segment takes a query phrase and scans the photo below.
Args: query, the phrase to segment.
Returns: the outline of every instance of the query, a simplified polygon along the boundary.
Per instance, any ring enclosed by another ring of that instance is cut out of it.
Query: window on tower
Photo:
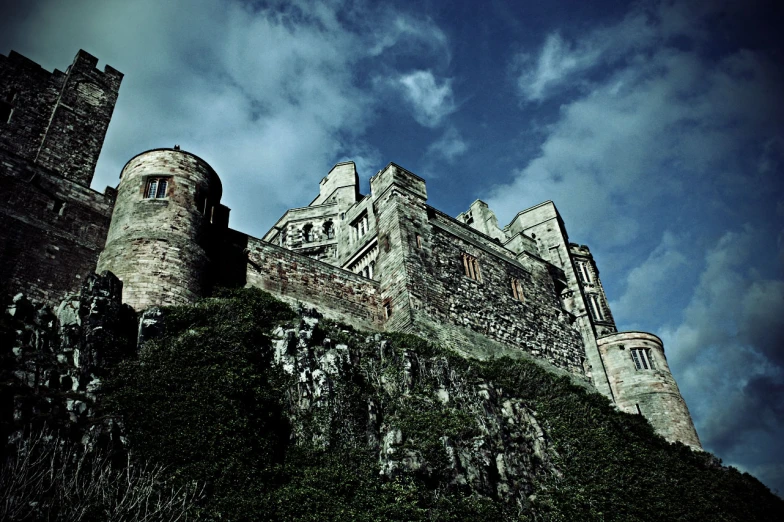
[[[303,227],[302,232],[302,238],[303,242],[308,243],[314,241],[314,233],[312,224],[308,223]]]
[[[167,197],[167,191],[169,184],[169,178],[148,178],[146,186],[144,196],[147,199],[162,199]]]
[[[630,351],[634,363],[637,370],[649,370],[654,369],[653,361],[650,355],[650,350],[643,348],[635,348]]]
[[[329,220],[331,221],[327,221],[323,226],[323,228],[324,236],[328,239],[334,239],[335,237],[335,229],[333,221]]]

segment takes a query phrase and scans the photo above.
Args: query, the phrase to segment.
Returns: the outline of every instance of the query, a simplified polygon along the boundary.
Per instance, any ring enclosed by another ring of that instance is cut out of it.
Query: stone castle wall
[[[443,325],[442,340],[448,342],[465,337],[464,330],[469,330],[509,346],[515,347],[573,373],[583,374],[584,349],[579,332],[573,325],[574,317],[562,308],[553,287],[553,281],[544,263],[537,260],[505,258],[489,249],[484,248],[481,239],[471,230],[438,214],[431,221],[432,233],[421,248],[412,249],[424,268],[415,279],[412,299],[416,300],[413,308],[433,322]],[[463,259],[465,253],[476,259],[482,279],[477,281],[466,275]],[[520,283],[517,289],[512,288],[513,279]]]
[[[598,338],[598,345],[604,361],[610,385],[613,389],[616,405],[624,411],[643,415],[660,435],[670,441],[678,441],[701,450],[701,445],[687,406],[671,373],[665,356],[663,344],[657,336],[642,332],[621,332]],[[638,368],[632,355],[632,350],[645,350],[648,364]]]
[[[98,257],[104,245],[114,202],[115,191],[109,188],[104,195],[65,179],[46,168],[35,165],[17,155],[0,150],[0,295],[12,296],[23,291],[30,299],[56,306],[66,293],[78,291],[85,277],[94,272]]]
[[[234,249],[238,251],[244,242],[247,259],[246,285],[260,288],[289,302],[300,302],[318,309],[329,317],[363,329],[382,330],[382,317],[379,304],[380,291],[378,282],[316,260],[305,257],[291,251],[235,232]]]
[[[138,311],[156,305],[180,305],[190,303],[207,292],[209,285],[210,257],[208,253],[218,223],[213,223],[216,209],[220,209],[222,190],[218,177],[208,164],[193,154],[173,149],[159,149],[145,152],[131,159],[123,169],[116,203],[105,247],[98,263],[98,271],[111,271],[123,281],[123,300]],[[148,196],[147,191],[153,181],[157,184],[166,183],[165,193]]]
[[[46,167],[68,179],[89,187],[116,101],[123,74],[108,66],[102,71],[96,70],[97,58],[81,50],[65,73],[56,70],[52,73],[44,70],[37,64],[13,51],[8,57],[0,55],[0,103],[9,115],[0,125],[0,148]]]

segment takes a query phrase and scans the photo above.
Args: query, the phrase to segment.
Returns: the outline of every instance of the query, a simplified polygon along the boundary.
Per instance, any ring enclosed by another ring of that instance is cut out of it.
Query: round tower
[[[175,147],[174,149],[156,149],[144,152],[130,159],[122,170],[114,209],[105,247],[99,258],[97,272],[109,270],[123,281],[123,301],[139,311],[154,305],[176,305],[189,303],[204,293],[210,260],[208,254],[210,226],[222,195],[222,185],[215,171],[201,158]]]
[[[642,415],[650,422],[656,432],[671,442],[679,441],[696,449],[701,449],[701,445],[686,404],[670,371],[665,355],[662,341],[655,335],[643,332],[619,332],[599,338],[597,343],[617,405],[621,410]]]

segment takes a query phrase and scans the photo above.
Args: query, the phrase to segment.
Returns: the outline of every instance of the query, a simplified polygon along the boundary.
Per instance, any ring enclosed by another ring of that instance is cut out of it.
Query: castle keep
[[[358,174],[352,162],[339,163],[322,179],[315,199],[307,206],[288,210],[261,239],[229,228],[229,209],[221,204],[222,186],[218,175],[202,158],[178,148],[149,150],[131,158],[122,170],[117,189],[107,188],[102,195],[89,188],[123,75],[110,67],[97,71],[97,59],[81,50],[67,72],[48,72],[15,52],[0,58],[0,288],[7,298],[21,292],[52,305],[80,286],[81,279],[91,272],[109,270],[123,280],[123,299],[139,313],[150,306],[188,304],[217,286],[257,286],[285,300],[316,306],[323,314],[367,330],[412,332],[480,356],[519,350],[587,380],[623,411],[644,415],[662,437],[701,448],[685,403],[670,372],[661,339],[646,332],[618,332],[590,249],[571,242],[555,205],[549,201],[522,211],[503,228],[485,202],[475,201],[467,211],[453,218],[428,205],[426,181],[392,162],[370,179],[370,194],[360,195]]]

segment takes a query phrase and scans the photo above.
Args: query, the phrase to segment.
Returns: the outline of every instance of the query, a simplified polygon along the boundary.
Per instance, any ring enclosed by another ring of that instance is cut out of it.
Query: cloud
[[[437,127],[444,118],[456,110],[451,83],[450,79],[437,80],[431,70],[418,70],[400,76],[396,82],[397,86],[401,91],[405,100],[410,104],[413,111],[412,115],[417,122],[426,127]]]
[[[524,100],[531,102],[539,102],[560,94],[564,89],[589,86],[590,82],[583,78],[576,80],[580,75],[604,65],[616,63],[631,53],[652,45],[659,39],[656,28],[651,25],[648,13],[635,10],[621,22],[612,26],[595,29],[587,36],[576,41],[566,40],[558,31],[548,35],[537,56],[525,52],[519,53],[513,58],[512,69],[517,75],[517,87]]]
[[[455,127],[450,127],[441,137],[430,145],[427,150],[428,155],[443,159],[450,163],[454,162],[468,150],[468,145]]]
[[[177,0],[161,4],[148,0],[133,2],[86,0],[64,3],[51,0],[33,3],[11,28],[14,47],[49,67],[65,68],[80,46],[126,74],[94,182],[98,189],[117,183],[120,170],[129,157],[147,149],[178,144],[206,159],[224,179],[224,203],[233,208],[231,226],[257,236],[286,209],[311,199],[329,165],[360,150],[362,162],[379,154],[365,136],[379,106],[387,101],[386,93],[369,90],[364,77],[354,74],[358,68],[379,62],[390,75],[402,75],[385,60],[403,53],[441,53],[448,56],[446,36],[433,23],[392,8],[378,8],[358,2],[268,2],[260,6],[239,1]],[[432,89],[414,74],[405,82],[414,102],[422,107],[427,122],[442,118],[452,94],[448,82],[433,83]],[[259,204],[257,194],[264,194],[265,204]]]
[[[537,157],[512,172],[510,182],[494,187],[487,198],[501,220],[510,219],[521,206],[521,193],[528,205],[552,198],[560,208],[572,230],[583,242],[598,236],[607,247],[630,244],[650,223],[661,222],[694,207],[671,208],[672,203],[687,189],[693,202],[709,202],[727,214],[734,212],[727,204],[730,194],[738,194],[748,202],[764,195],[747,189],[751,186],[770,186],[781,194],[781,184],[774,185],[776,162],[769,158],[780,158],[784,104],[777,92],[784,90],[784,82],[773,59],[762,52],[734,48],[721,55],[701,51],[704,47],[689,34],[670,34],[674,29],[648,12],[630,14],[616,25],[588,32],[584,38],[568,45],[557,33],[549,35],[530,73],[535,79],[530,90],[521,93],[522,100],[548,95],[546,86],[563,87],[557,119],[535,137],[542,140]]]
[[[731,463],[744,462],[743,466],[773,486],[784,490],[783,472],[784,450],[778,441],[784,428],[784,330],[784,280],[758,278],[752,264],[761,233],[748,226],[743,229],[725,233],[705,255],[705,267],[679,325],[663,329],[662,335],[671,365],[691,410],[703,444],[707,450],[718,453]]]
[[[683,281],[683,273],[690,261],[683,239],[668,231],[662,235],[662,240],[643,262],[631,269],[626,276],[624,293],[616,300],[611,301],[610,305],[616,322],[628,329],[641,328],[634,322],[643,317],[660,317],[664,315],[662,308],[672,306],[677,294],[682,292],[682,285],[677,284]]]

